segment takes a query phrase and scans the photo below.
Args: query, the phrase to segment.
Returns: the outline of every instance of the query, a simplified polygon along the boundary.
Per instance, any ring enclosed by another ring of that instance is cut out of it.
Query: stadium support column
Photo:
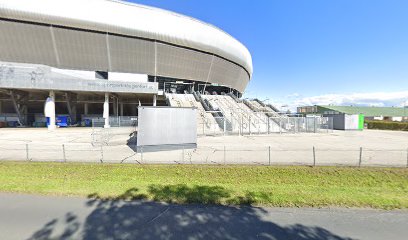
[[[87,115],[89,111],[87,110],[89,110],[88,107],[88,103],[84,103],[84,114]]]
[[[65,93],[67,108],[69,115],[71,119],[71,124],[75,124],[76,122],[76,102],[77,96],[75,94],[66,92],[68,93]],[[75,102],[74,100],[75,98]]]
[[[154,106],[158,105],[156,104],[157,100],[157,95],[153,95],[153,106]]]
[[[18,122],[21,127],[23,124],[23,120],[21,114],[21,107],[18,100],[19,100],[17,94],[13,91],[15,90],[11,90],[10,93],[11,99],[16,113],[18,118]]]
[[[47,99],[47,103],[45,108],[45,114],[49,119],[48,130],[52,130],[56,129],[56,123],[55,104],[55,93],[54,91],[50,91],[49,94],[49,98]]]
[[[105,100],[103,108],[103,117],[105,121],[104,128],[110,128],[109,121],[109,93],[105,93]]]
[[[116,117],[120,116],[119,115],[119,99],[116,95],[113,100],[113,115]]]

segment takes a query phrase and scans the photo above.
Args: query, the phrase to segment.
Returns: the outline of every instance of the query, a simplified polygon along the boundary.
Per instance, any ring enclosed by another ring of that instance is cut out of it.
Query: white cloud
[[[266,102],[271,104],[280,109],[286,110],[288,109],[292,112],[296,112],[297,107],[301,106],[320,105],[340,105],[351,106],[349,105],[358,106],[397,106],[399,107],[408,106],[408,91],[402,91],[398,92],[383,92],[361,93],[330,94],[321,95],[308,97],[305,97],[298,93],[293,93],[281,98],[268,98],[265,96],[261,97],[257,96],[259,99],[266,99]],[[245,96],[249,98],[254,98],[255,96]]]
[[[298,98],[302,97],[301,94],[297,93],[293,93],[288,95],[287,94],[286,98]]]
[[[337,105],[345,105],[368,106],[403,106],[408,105],[408,91],[403,91],[399,92],[386,92],[364,93],[340,94],[329,94],[317,96],[301,98],[295,100],[290,104],[294,107],[298,106],[313,105],[330,105],[328,104]]]

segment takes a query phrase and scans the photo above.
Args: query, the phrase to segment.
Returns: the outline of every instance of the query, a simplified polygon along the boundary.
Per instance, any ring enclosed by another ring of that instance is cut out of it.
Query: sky
[[[278,106],[289,105],[291,109],[298,105],[328,104],[345,105],[390,106],[408,106],[408,1],[402,0],[255,0],[128,0],[133,2],[162,8],[193,17],[217,26],[230,34],[246,46],[252,55],[254,70],[253,76],[243,97],[254,97],[271,102]]]

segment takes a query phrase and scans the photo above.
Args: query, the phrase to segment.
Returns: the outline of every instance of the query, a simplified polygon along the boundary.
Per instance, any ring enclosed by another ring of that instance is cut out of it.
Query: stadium
[[[405,44],[402,20],[408,20],[404,6],[377,2],[369,6],[348,1],[326,3],[306,1],[254,1],[78,0],[0,0],[0,239],[260,239],[377,239],[407,239],[408,181],[408,107],[363,107],[358,104],[401,101],[408,92],[403,92],[404,75],[401,53]],[[395,98],[392,92],[367,93],[360,92],[382,87],[386,90],[399,89]],[[340,93],[345,90],[359,89],[357,94]],[[335,106],[335,102],[356,104],[352,106]],[[203,18],[216,26],[188,16]],[[156,8],[131,2],[149,3]],[[179,11],[185,15],[163,9]]]
[[[253,69],[251,56],[247,48],[234,38],[220,29],[196,19],[161,9],[118,1],[55,1],[51,0],[35,1],[23,1],[1,0],[0,8],[0,120],[9,125],[42,126],[45,121],[44,112],[44,101],[51,102],[56,111],[47,115],[68,116],[72,124],[88,119],[104,117],[137,116],[137,106],[176,105],[197,106],[199,95],[211,94],[219,96],[228,94],[240,98],[251,78]],[[211,110],[211,103],[218,99],[208,98],[206,106],[199,106],[203,110]],[[212,107],[219,111],[221,107],[214,103]]]

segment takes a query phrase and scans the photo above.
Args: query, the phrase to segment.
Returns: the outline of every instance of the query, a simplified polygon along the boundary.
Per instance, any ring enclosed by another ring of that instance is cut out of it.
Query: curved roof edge
[[[34,1],[30,0],[0,0],[0,17],[4,18],[50,24],[82,29],[92,30],[152,39],[158,40],[207,52],[223,57],[245,68],[251,77],[253,71],[252,58],[247,48],[237,40],[225,32],[214,26],[193,18],[162,9],[116,0],[38,0]]]

